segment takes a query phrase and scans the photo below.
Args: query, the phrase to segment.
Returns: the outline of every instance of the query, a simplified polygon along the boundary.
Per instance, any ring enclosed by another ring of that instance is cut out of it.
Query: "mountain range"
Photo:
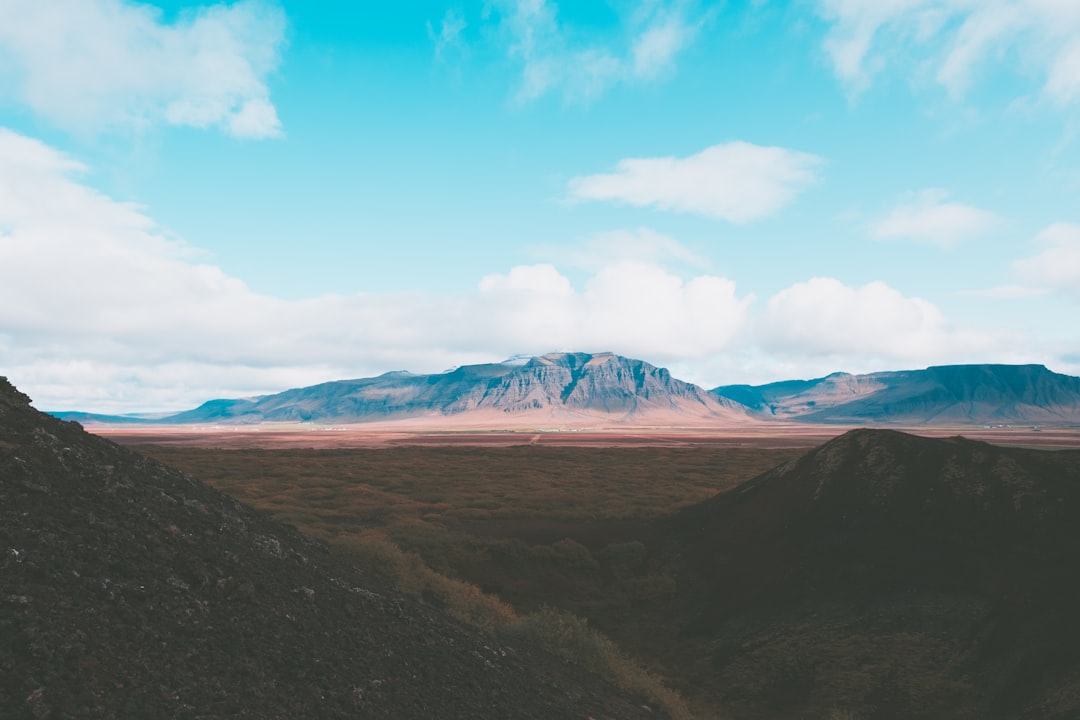
[[[268,422],[361,423],[423,420],[438,427],[580,427],[618,425],[671,427],[741,425],[779,421],[807,423],[909,425],[1002,424],[1080,424],[1080,378],[1053,372],[1041,365],[957,365],[859,375],[836,373],[818,379],[785,381],[756,386],[727,384],[708,391],[673,377],[667,369],[611,353],[554,353],[504,362],[464,366],[437,375],[397,371],[370,378],[329,382],[259,397],[211,400],[196,408],[164,417],[96,415],[78,412],[53,413],[62,419],[104,423],[249,424]]]
[[[764,417],[802,422],[851,424],[890,423],[909,425],[1031,423],[1074,423],[1080,421],[1080,378],[1052,372],[1042,365],[979,364],[930,367],[926,369],[858,375],[835,373],[819,379],[787,381],[757,386],[735,385],[713,388],[712,394],[739,403]]]
[[[659,424],[741,422],[749,420],[748,410],[740,404],[712,394],[695,385],[673,378],[668,370],[610,353],[555,353],[507,362],[464,366],[443,373],[422,375],[397,370],[372,378],[330,382],[256,398],[212,400],[192,410],[163,418],[164,423],[222,423],[295,422],[348,423],[408,419],[440,418],[455,424],[532,424],[586,425],[604,423]]]

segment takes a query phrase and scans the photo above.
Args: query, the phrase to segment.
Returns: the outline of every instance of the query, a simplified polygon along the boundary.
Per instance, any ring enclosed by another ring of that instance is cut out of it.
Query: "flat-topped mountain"
[[[168,467],[31,408],[28,399],[0,377],[0,707],[3,718],[207,718],[520,718],[524,719],[655,718],[664,714],[648,709],[592,675],[520,642],[509,644],[467,628],[440,611],[388,591],[321,544]]]
[[[827,717],[835,707],[869,718],[1080,718],[1080,462],[1079,451],[1039,451],[999,447],[961,438],[928,439],[886,430],[856,430],[736,488],[683,511],[665,523],[670,539],[666,566],[677,576],[680,634],[698,648],[696,656],[684,648],[681,661],[735,718]]]
[[[553,353],[521,361],[465,366],[440,374],[417,375],[406,372],[393,372],[371,378],[330,382],[257,398],[211,401],[195,409],[165,418],[163,422],[174,423],[308,421],[343,423],[430,417],[493,423],[534,422],[622,422],[674,424],[689,421],[745,421],[748,412],[737,403],[712,395],[698,386],[673,378],[667,369],[610,353]]]
[[[766,417],[817,423],[864,424],[870,423],[923,424],[1080,423],[1080,378],[1053,372],[1041,365],[978,364],[931,367],[927,369],[854,375],[839,373],[816,379],[778,382],[759,386],[737,385],[716,387],[711,393],[744,404]]]

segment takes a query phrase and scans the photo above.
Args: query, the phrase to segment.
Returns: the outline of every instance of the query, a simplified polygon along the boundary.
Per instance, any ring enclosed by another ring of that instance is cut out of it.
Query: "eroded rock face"
[[[250,400],[215,400],[191,411],[167,418],[165,422],[207,422],[227,419],[240,422],[316,420],[338,422],[351,422],[421,416],[459,417],[478,411],[510,416],[533,413],[554,417],[594,417],[614,421],[647,421],[651,416],[666,423],[675,418],[747,421],[747,409],[730,399],[715,397],[699,387],[673,378],[666,369],[611,353],[554,353],[532,358],[526,362],[466,366],[434,376],[395,372],[373,378],[326,383]]]
[[[379,585],[292,528],[274,522],[184,474],[33,410],[27,397],[0,378],[0,715],[6,718],[536,718],[656,718],[659,711],[647,711],[605,683],[529,647],[498,642],[462,627],[436,610],[412,602]]]
[[[511,412],[521,409],[558,408],[624,415],[644,414],[651,410],[683,410],[688,413],[713,414],[720,416],[738,407],[735,403],[718,403],[701,388],[673,378],[667,370],[639,360],[630,359],[613,354],[557,353],[532,358],[528,363],[503,378],[501,382],[485,393],[476,406],[493,408]]]

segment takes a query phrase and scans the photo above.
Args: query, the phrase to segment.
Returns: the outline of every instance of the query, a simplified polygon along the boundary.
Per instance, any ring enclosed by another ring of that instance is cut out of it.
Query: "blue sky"
[[[0,0],[0,369],[44,407],[118,412],[188,407],[211,397],[246,395],[401,368],[420,372],[559,349],[619,352],[652,361],[706,386],[960,362],[1035,362],[1080,375],[1080,137],[1080,5],[1072,0],[839,0],[704,2],[669,0],[149,3],[114,0]]]

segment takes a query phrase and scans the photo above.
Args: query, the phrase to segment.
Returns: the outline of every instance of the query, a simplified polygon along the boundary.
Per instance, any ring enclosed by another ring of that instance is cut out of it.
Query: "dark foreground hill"
[[[720,397],[741,403],[768,417],[809,422],[854,424],[883,423],[915,425],[1050,423],[1080,423],[1080,378],[1053,372],[1041,365],[981,364],[930,367],[926,369],[858,375],[839,373],[816,379],[787,381],[758,386],[738,385],[716,387],[711,392]]]
[[[318,543],[165,466],[32,409],[27,399],[0,377],[0,714],[5,718],[479,718],[656,718],[659,712],[645,710],[603,682],[523,644],[512,647],[465,628],[439,612],[383,590]]]
[[[669,544],[664,564],[678,575],[676,610],[684,644],[671,649],[672,663],[688,668],[689,683],[703,689],[737,718],[827,717],[839,707],[861,718],[1077,718],[1080,708],[1080,452],[1003,448],[964,439],[927,439],[886,430],[858,430],[845,434],[800,458],[680,514],[665,524]]]

